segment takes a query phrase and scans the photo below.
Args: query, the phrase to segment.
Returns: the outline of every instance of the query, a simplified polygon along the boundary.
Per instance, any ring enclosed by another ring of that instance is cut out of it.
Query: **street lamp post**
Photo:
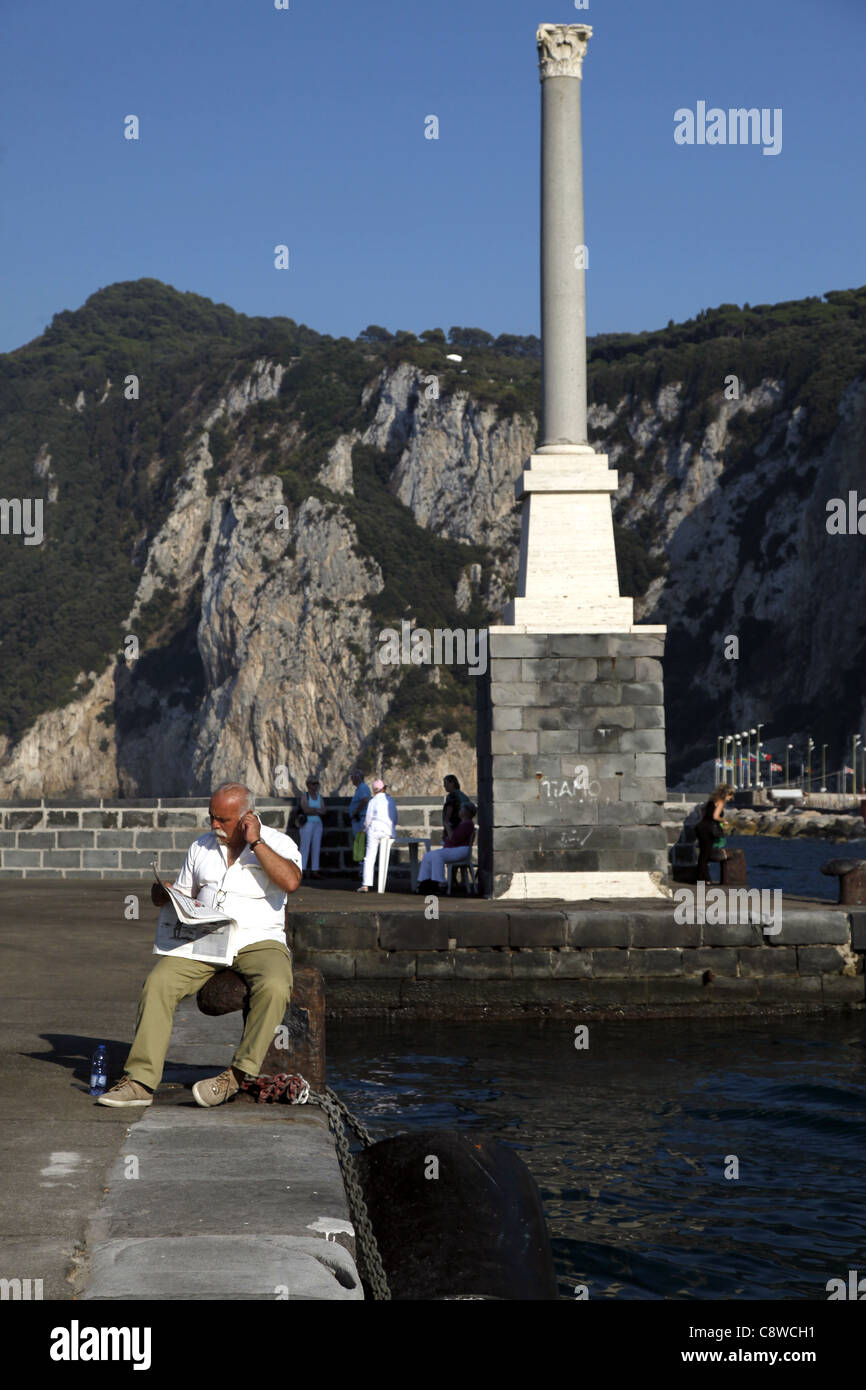
[[[786,746],[785,765],[785,785],[787,789],[790,785],[789,774],[789,754],[793,747],[789,742]]]
[[[822,746],[822,763],[821,786],[821,792],[827,792],[826,779],[826,753],[828,746],[825,742]]]
[[[759,788],[763,786],[761,763],[761,731],[764,726],[760,723],[757,724],[757,764],[756,764],[757,778],[756,784]]]
[[[806,770],[807,778],[806,789],[807,795],[811,793],[812,769],[811,759],[812,751],[816,746],[810,735],[807,744],[807,763]]]
[[[857,791],[857,750],[858,746],[862,741],[861,736],[858,734],[853,736],[852,743],[852,773],[853,793],[856,797]]]
[[[748,789],[751,784],[751,771],[750,767],[751,745],[750,730],[743,731],[742,736],[746,741],[745,786]]]
[[[735,745],[735,758],[736,778],[735,785],[738,789],[742,787],[742,768],[741,745],[741,738],[738,734],[733,736]]]

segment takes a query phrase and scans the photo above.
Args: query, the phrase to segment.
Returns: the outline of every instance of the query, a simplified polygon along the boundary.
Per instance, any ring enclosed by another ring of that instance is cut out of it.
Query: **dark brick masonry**
[[[479,864],[485,891],[496,898],[506,892],[513,874],[523,872],[666,871],[667,838],[662,826],[665,791],[665,740],[662,672],[663,636],[648,634],[506,634],[494,631],[490,635],[488,673],[478,681]]]

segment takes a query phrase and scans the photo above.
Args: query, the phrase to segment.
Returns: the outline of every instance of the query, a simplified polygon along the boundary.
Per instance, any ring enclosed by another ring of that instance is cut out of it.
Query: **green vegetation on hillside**
[[[538,339],[455,326],[414,334],[371,325],[355,340],[328,337],[286,318],[249,317],[149,278],[111,285],[93,294],[79,310],[59,312],[42,335],[15,352],[0,355],[0,494],[7,498],[58,495],[45,505],[43,545],[25,546],[21,537],[0,537],[0,733],[17,739],[42,711],[62,705],[76,694],[78,673],[101,672],[120,643],[150,543],[171,509],[173,491],[203,411],[264,356],[286,368],[278,397],[211,428],[209,489],[249,468],[277,473],[291,506],[312,495],[345,509],[357,530],[359,550],[380,565],[386,585],[372,604],[375,620],[392,627],[405,615],[422,627],[483,627],[490,618],[476,597],[468,613],[457,614],[453,591],[462,568],[481,563],[483,592],[496,557],[486,550],[444,540],[419,527],[388,486],[403,440],[389,440],[384,452],[358,446],[354,453],[355,497],[336,497],[314,479],[338,435],[367,426],[376,400],[360,400],[382,371],[408,362],[437,379],[441,398],[461,392],[505,415],[540,415],[540,347]],[[736,417],[725,470],[758,466],[754,451],[777,413],[803,405],[801,451],[817,451],[835,427],[841,390],[866,369],[866,288],[773,306],[723,306],[653,333],[601,335],[589,343],[590,399],[615,409],[624,396],[636,403],[653,401],[661,385],[682,381],[682,413],[663,426],[659,440],[697,440],[718,406],[726,376],[736,374],[746,392],[768,377],[784,383],[784,397],[770,409]],[[475,679],[445,668],[437,686],[422,667],[404,673],[381,736],[390,749],[408,732],[411,738],[459,729],[470,741],[474,727]],[[622,590],[638,596],[664,569],[655,514],[642,521],[643,531],[615,526]],[[138,628],[156,651],[195,629],[189,614],[176,612],[170,587],[157,591]],[[623,419],[594,438],[624,446],[617,467],[634,473],[637,490],[649,483],[652,461],[640,462]],[[33,464],[43,446],[50,454],[50,477],[36,480]],[[139,400],[124,399],[124,382],[138,377]]]

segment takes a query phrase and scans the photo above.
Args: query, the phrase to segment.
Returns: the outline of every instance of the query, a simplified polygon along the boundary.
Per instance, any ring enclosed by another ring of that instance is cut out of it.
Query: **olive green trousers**
[[[179,1001],[195,994],[212,975],[224,967],[183,958],[161,956],[144,983],[139,1000],[135,1034],[124,1071],[141,1084],[155,1090],[160,1082],[170,1041],[175,1011]],[[249,1008],[243,1034],[231,1064],[252,1076],[257,1076],[276,1030],[282,1022],[290,997],[293,981],[291,961],[287,948],[277,941],[261,941],[239,950],[231,966],[250,986]]]

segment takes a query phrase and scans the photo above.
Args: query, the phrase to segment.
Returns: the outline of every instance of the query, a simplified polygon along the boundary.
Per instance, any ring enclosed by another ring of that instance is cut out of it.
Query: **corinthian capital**
[[[539,57],[540,80],[555,76],[582,77],[582,63],[593,29],[587,24],[541,24],[538,29],[536,37]]]

